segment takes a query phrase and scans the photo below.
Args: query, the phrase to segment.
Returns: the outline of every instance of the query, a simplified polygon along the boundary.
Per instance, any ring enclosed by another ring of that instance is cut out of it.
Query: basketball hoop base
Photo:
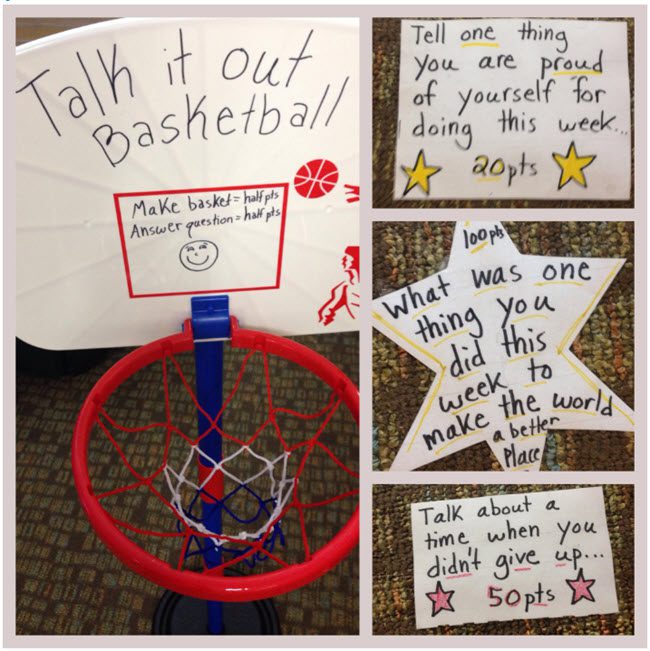
[[[210,635],[208,628],[208,611],[206,601],[169,591],[165,591],[154,613],[152,631],[153,635]],[[281,631],[277,612],[271,599],[250,602],[223,602],[224,635],[280,635]]]

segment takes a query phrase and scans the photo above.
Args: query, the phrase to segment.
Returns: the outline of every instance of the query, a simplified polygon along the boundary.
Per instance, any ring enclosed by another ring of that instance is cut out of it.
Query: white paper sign
[[[411,505],[416,625],[418,629],[444,625],[567,616],[582,616],[619,612],[602,488],[586,488],[442,501],[416,503]]]
[[[572,354],[570,346],[625,261],[618,259],[551,257],[520,254],[499,222],[458,222],[447,269],[373,301],[373,326],[436,372],[434,381],[390,469],[411,470],[485,440],[505,470],[540,469],[547,430],[570,429],[629,431],[635,429],[632,410]]]
[[[398,126],[394,194],[395,199],[491,198],[570,199],[628,199],[630,195],[631,128],[627,41],[627,24],[622,21],[515,19],[447,20],[402,20]]]
[[[280,282],[288,184],[267,184],[262,186],[253,186],[139,193],[115,194],[115,200],[130,297],[165,296],[182,293],[218,293],[279,288]],[[171,270],[169,274],[151,274],[152,259]],[[214,269],[213,274],[202,273]]]

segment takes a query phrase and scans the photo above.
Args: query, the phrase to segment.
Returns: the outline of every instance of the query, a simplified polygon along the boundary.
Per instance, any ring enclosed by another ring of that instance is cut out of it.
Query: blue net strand
[[[252,569],[260,562],[268,560],[267,554],[259,550],[250,555],[252,544],[247,544],[243,541],[242,547],[239,548],[227,546],[225,542],[219,548],[222,556],[228,555],[228,558],[223,558],[223,562],[231,561],[246,554],[248,554],[241,562]],[[205,557],[215,550],[216,544],[210,539],[192,535],[190,539],[185,555],[184,560],[193,557],[200,556]],[[266,552],[273,553],[276,547],[280,546],[284,547],[286,542],[280,524],[276,523],[266,538],[261,548]],[[193,551],[192,547],[196,547]]]
[[[277,503],[275,498],[264,499],[245,483],[241,483],[219,499],[203,488],[196,490],[188,506],[183,508],[184,515],[198,525],[205,526],[217,512],[221,512],[221,521],[225,528],[228,521],[242,525],[249,525],[258,521],[264,516],[270,517]],[[201,556],[205,559],[217,549],[224,555],[223,562],[231,561],[236,558],[248,554],[242,561],[251,569],[258,563],[268,560],[268,556],[260,550],[250,554],[254,544],[266,536],[261,548],[271,553],[279,546],[285,547],[286,541],[280,522],[276,522],[268,533],[264,533],[250,541],[242,539],[240,547],[233,547],[233,541],[224,541],[218,546],[215,541],[207,537],[192,535],[185,550],[184,561],[192,557]],[[251,517],[244,517],[236,513],[228,504],[240,491],[244,491],[258,504],[257,512]],[[177,531],[182,532],[184,528],[183,523],[178,518],[176,524]],[[215,538],[220,534],[215,531]],[[212,502],[206,502],[205,497]]]

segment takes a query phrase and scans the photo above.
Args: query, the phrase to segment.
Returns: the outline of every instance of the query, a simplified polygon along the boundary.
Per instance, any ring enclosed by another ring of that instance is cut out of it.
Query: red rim
[[[229,577],[177,569],[143,549],[131,540],[116,526],[95,496],[88,471],[87,452],[90,436],[100,408],[118,386],[137,371],[165,355],[192,351],[194,346],[190,324],[187,320],[182,332],[153,342],[135,350],[111,367],[93,388],[84,402],[76,423],[72,443],[72,467],[75,484],[84,510],[93,528],[112,553],[133,570],[156,584],[183,594],[203,599],[226,601],[248,601],[267,598],[302,587],[324,574],[345,557],[358,544],[359,530],[358,506],[348,521],[329,542],[313,554],[309,561],[265,573],[242,577]],[[359,397],[357,388],[336,366],[314,351],[295,342],[273,335],[239,328],[237,322],[233,317],[231,347],[257,350],[285,358],[311,371],[333,389],[346,405],[357,423],[359,419]]]

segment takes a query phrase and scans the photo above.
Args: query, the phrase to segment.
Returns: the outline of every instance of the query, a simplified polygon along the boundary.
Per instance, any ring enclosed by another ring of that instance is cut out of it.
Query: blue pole
[[[220,296],[195,297],[191,298],[193,335],[195,348],[196,390],[197,400],[203,409],[213,421],[223,406],[223,340],[230,337],[230,321],[228,296]],[[222,440],[218,431],[212,431],[198,443],[201,451],[217,462],[222,461]],[[224,632],[223,617],[223,603],[215,601],[207,601],[209,633],[220,634]],[[218,533],[222,531],[221,509],[211,503],[204,503],[203,509],[205,526],[213,532]],[[220,548],[210,547],[204,555],[208,567],[216,567],[222,563]],[[198,433],[205,432],[210,426],[210,420],[199,410],[198,415]],[[209,469],[213,467],[199,456],[199,463]],[[217,423],[220,428],[222,424],[220,417]],[[221,498],[221,494],[213,497]]]

